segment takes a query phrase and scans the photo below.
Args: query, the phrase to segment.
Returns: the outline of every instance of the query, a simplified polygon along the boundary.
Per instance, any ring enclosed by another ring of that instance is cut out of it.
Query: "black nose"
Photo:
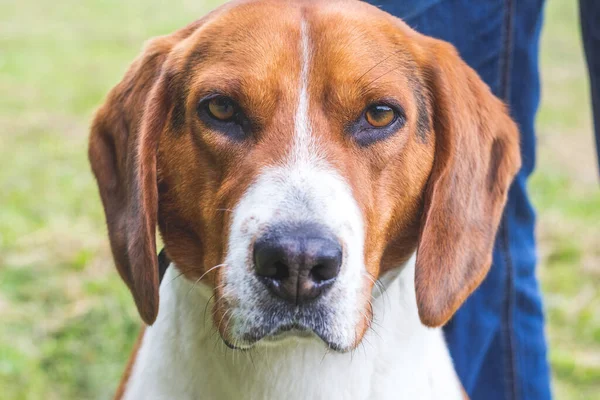
[[[300,224],[291,226],[281,226],[271,230],[257,240],[254,246],[254,258],[256,273],[265,283],[272,293],[294,304],[301,304],[315,299],[328,289],[333,283],[338,275],[342,260],[342,248],[336,238],[325,229],[317,225]]]

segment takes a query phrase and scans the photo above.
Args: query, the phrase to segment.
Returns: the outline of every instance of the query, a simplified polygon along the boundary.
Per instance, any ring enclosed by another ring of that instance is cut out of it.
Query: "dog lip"
[[[291,323],[293,324],[288,324],[281,326],[274,331],[270,334],[265,337],[268,338],[275,338],[279,336],[291,336],[292,334],[295,336],[306,336],[310,335],[313,331],[312,329],[302,324],[298,323]]]
[[[295,330],[293,329],[273,335],[266,335],[261,337],[257,337],[253,335],[245,335],[244,338],[245,345],[242,347],[234,345],[223,339],[224,342],[227,347],[233,350],[242,351],[248,351],[258,343],[262,341],[268,343],[277,343],[287,338],[291,338],[308,339],[312,337],[317,337],[326,345],[328,349],[337,353],[344,353],[350,350],[350,348],[343,347],[336,343],[328,341],[321,335],[311,330]]]
[[[245,333],[242,340],[244,347],[233,346],[227,342],[228,348],[246,350],[261,342],[271,344],[275,344],[289,338],[304,339],[308,339],[312,338],[321,340],[330,350],[339,353],[343,353],[351,349],[342,346],[330,340],[322,331],[322,329],[311,327],[301,323],[293,322],[294,323],[284,324],[268,332],[262,333]]]
[[[249,349],[249,347],[241,347],[233,344],[224,338],[222,338],[223,343],[229,348],[232,350],[235,350],[244,351]]]
[[[273,342],[280,340],[286,337],[306,337],[310,336],[314,333],[313,329],[303,324],[296,322],[278,325],[276,328],[262,334],[254,333],[246,333],[243,338],[247,343],[255,343],[262,340]]]

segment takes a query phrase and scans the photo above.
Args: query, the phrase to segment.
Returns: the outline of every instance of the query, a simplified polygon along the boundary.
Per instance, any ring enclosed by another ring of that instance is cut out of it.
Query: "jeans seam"
[[[509,236],[509,231],[507,221],[507,216],[505,211],[500,226],[500,237],[501,247],[506,267],[506,293],[503,317],[505,319],[501,334],[501,340],[504,341],[505,355],[506,396],[507,400],[518,400],[518,396],[515,359],[515,347],[514,328],[513,324],[515,292],[514,287],[514,264],[510,253]],[[514,0],[505,0],[505,10],[503,32],[503,52],[501,53],[500,76],[500,95],[502,99],[506,104],[510,104],[510,77],[512,64],[513,36]]]
[[[514,326],[513,322],[514,310],[514,278],[513,261],[510,252],[508,226],[504,215],[501,226],[501,234],[502,250],[507,271],[506,288],[506,295],[503,316],[504,322],[502,330],[504,331],[501,337],[504,341],[505,357],[505,383],[507,387],[506,400],[518,400],[515,358],[514,333]]]
[[[513,28],[513,0],[505,0],[505,11],[502,36],[503,40],[503,52],[500,59],[500,97],[505,103],[509,104],[510,96],[510,81],[511,59]]]

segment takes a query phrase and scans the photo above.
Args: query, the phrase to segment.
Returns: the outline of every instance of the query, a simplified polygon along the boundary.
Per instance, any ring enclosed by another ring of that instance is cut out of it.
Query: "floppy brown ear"
[[[475,72],[462,61],[453,46],[438,40],[428,39],[427,59],[422,66],[429,90],[432,105],[435,139],[435,152],[434,163],[425,194],[425,205],[417,254],[415,280],[418,309],[421,321],[427,326],[439,326],[445,324],[467,297],[481,282],[490,268],[495,237],[512,179],[520,167],[519,133],[515,123],[510,118],[503,103],[495,97]]]
[[[192,33],[199,26],[197,22],[168,36],[160,37],[150,41],[143,52],[132,64],[121,82],[111,90],[104,103],[97,112],[93,121],[89,141],[89,159],[97,181],[105,213],[112,253],[117,269],[131,291],[142,319],[150,325],[154,322],[158,313],[158,291],[159,283],[156,248],[157,192],[156,169],[156,155],[158,142],[169,113],[170,100],[167,94],[169,80],[165,65],[168,55],[175,44]]]

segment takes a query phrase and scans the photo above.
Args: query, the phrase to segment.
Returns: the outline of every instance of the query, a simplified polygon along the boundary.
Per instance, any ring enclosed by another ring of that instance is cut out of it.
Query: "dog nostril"
[[[261,277],[269,279],[273,281],[282,281],[290,277],[290,267],[286,261],[285,254],[281,248],[268,241],[260,241],[255,244],[254,255],[254,261],[257,275]]]
[[[268,277],[275,280],[283,280],[288,278],[289,276],[289,267],[284,263],[280,261],[278,261],[274,263],[272,267],[271,266],[272,274]]]
[[[338,276],[342,262],[342,248],[338,243],[331,240],[321,240],[318,247],[312,255],[314,263],[310,268],[309,277],[313,282],[318,284],[333,280]]]
[[[310,270],[309,276],[312,281],[316,283],[321,283],[327,281],[336,277],[338,272],[324,264],[317,264]]]

